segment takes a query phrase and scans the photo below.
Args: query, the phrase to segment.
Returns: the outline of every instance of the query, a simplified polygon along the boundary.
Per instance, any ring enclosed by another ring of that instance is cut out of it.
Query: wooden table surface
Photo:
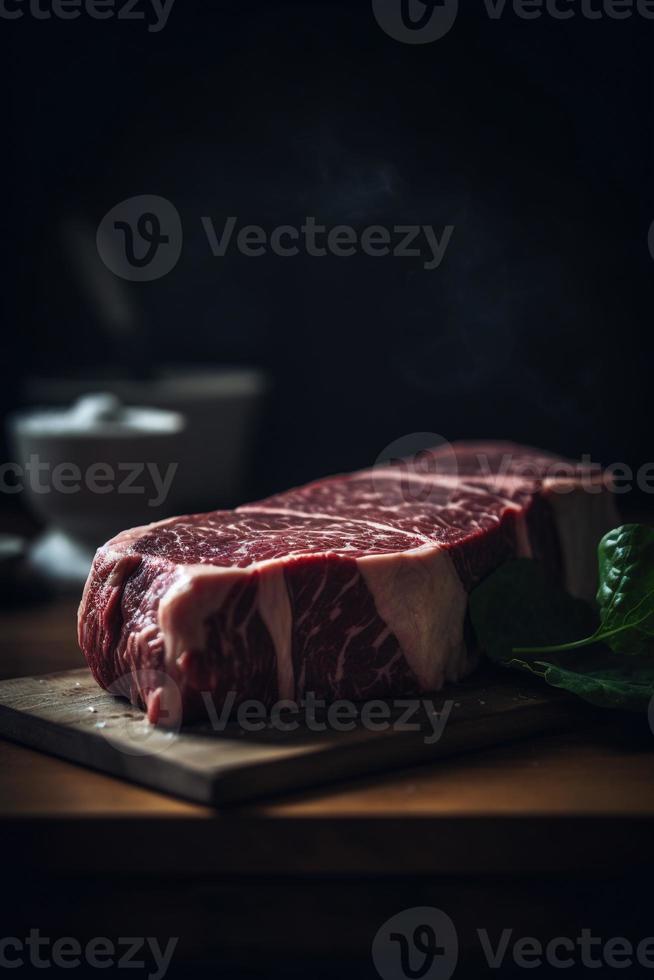
[[[576,732],[529,740],[403,772],[347,784],[221,813],[126,783],[0,739],[0,820],[32,817],[75,820],[128,818],[192,820],[198,824],[247,818],[257,820],[263,828],[280,822],[313,823],[321,818],[336,820],[406,820],[438,822],[473,818],[570,820],[574,819],[654,820],[654,736],[641,718],[628,725],[607,713],[605,725],[586,725]],[[0,678],[46,673],[84,665],[75,639],[76,601],[67,599],[0,613]]]
[[[339,915],[350,914],[349,924],[365,908],[364,936],[400,903],[426,901],[447,881],[450,902],[467,909],[488,902],[488,888],[496,898],[500,882],[515,914],[527,913],[537,880],[540,905],[548,888],[555,888],[559,910],[565,907],[557,881],[586,882],[601,873],[615,896],[629,876],[651,876],[654,861],[654,738],[644,718],[626,720],[608,713],[601,724],[584,722],[576,732],[518,742],[390,775],[220,812],[170,798],[0,740],[0,823],[3,841],[12,840],[7,863],[18,879],[47,885],[79,875],[101,882],[106,896],[114,883],[131,875],[130,896],[139,896],[166,877],[213,884],[215,901],[225,909],[248,880],[258,882],[256,896],[266,896],[266,922],[274,922],[271,883],[284,881],[284,902],[297,903],[297,918],[326,901],[339,901]],[[0,613],[0,674],[5,677],[51,672],[82,664],[75,638],[75,601],[59,600]],[[208,921],[200,939],[197,933],[205,919],[197,912],[187,935],[189,956],[216,932]],[[33,886],[21,907],[25,922],[38,916]],[[361,938],[342,927],[343,949],[352,951]],[[305,928],[306,956],[323,933]],[[233,922],[220,950],[237,941],[239,931]],[[275,946],[283,932],[271,926],[268,939]],[[347,903],[337,881],[349,881]],[[320,879],[320,898],[311,888]]]

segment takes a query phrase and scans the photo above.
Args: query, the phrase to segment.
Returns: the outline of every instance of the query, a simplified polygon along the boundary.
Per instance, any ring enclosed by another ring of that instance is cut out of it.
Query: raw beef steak
[[[123,532],[97,551],[79,610],[79,642],[97,682],[146,709],[151,722],[171,725],[205,716],[208,694],[219,710],[231,691],[237,704],[253,698],[268,704],[313,693],[318,698],[363,700],[439,690],[446,681],[459,681],[474,667],[477,658],[464,633],[468,591],[502,562],[516,556],[535,556],[560,576],[573,594],[590,595],[594,589],[595,548],[601,535],[616,523],[611,492],[602,474],[541,452],[506,443],[463,443],[424,452],[417,458],[319,481],[237,509],[175,518]]]

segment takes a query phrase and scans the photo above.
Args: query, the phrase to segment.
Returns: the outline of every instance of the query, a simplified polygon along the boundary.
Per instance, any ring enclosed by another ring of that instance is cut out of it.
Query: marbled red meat
[[[381,698],[433,690],[467,675],[476,663],[476,651],[467,648],[464,633],[468,591],[500,563],[518,555],[541,559],[577,595],[593,591],[595,547],[602,533],[615,523],[612,496],[601,474],[541,452],[510,444],[461,444],[421,454],[421,458],[319,481],[234,510],[179,517],[122,533],[98,550],[83,596],[79,616],[79,643],[98,682],[146,709],[153,722],[191,721],[204,715],[207,694],[219,710],[232,691],[235,703],[254,698],[268,705],[285,698],[299,699],[310,691],[320,698]],[[172,710],[161,681],[163,675],[178,694],[178,709]]]

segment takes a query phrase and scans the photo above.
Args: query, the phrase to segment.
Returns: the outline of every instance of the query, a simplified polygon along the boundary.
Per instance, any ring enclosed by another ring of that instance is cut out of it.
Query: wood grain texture
[[[86,669],[1,681],[0,686],[0,734],[27,745],[191,801],[214,805],[241,802],[419,762],[428,762],[510,740],[564,728],[590,712],[572,698],[515,675],[487,668],[466,681],[429,697],[430,706],[447,720],[439,733],[418,699],[400,701],[399,706],[387,705],[392,722],[385,731],[357,722],[351,731],[335,730],[321,720],[324,731],[318,731],[295,719],[293,731],[281,731],[270,726],[259,732],[245,731],[234,721],[218,732],[208,723],[173,732],[151,727],[141,711],[101,690]],[[411,711],[409,726],[405,720],[407,705]]]
[[[0,739],[0,829],[4,843],[0,907],[3,935],[24,936],[35,927],[45,936],[159,936],[163,948],[169,936],[181,937],[168,980],[209,976],[266,980],[379,979],[370,959],[371,940],[383,922],[401,909],[430,904],[445,910],[457,925],[461,958],[455,977],[487,977],[487,966],[480,958],[475,929],[485,927],[496,937],[507,927],[520,936],[577,936],[584,927],[603,937],[626,936],[635,942],[651,933],[651,883],[654,870],[654,738],[645,719],[605,713],[600,724],[588,724],[583,713],[566,733],[539,735],[415,767],[224,810],[186,802]],[[27,676],[83,666],[75,637],[76,602],[67,600],[0,613],[0,677]]]
[[[0,741],[0,821],[5,839],[13,841],[6,858],[19,874],[47,874],[238,875],[455,875],[595,873],[600,867],[618,873],[649,866],[654,858],[654,739],[644,719],[605,714],[597,726],[581,710],[573,727],[561,734],[544,734],[388,774],[360,779],[223,811],[182,801],[6,741]],[[74,636],[75,603],[59,602],[48,606],[0,615],[0,640],[6,669],[7,655],[22,675],[80,664]]]

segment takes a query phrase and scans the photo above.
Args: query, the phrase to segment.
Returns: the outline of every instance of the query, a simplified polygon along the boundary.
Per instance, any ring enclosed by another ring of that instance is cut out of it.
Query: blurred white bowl
[[[53,580],[77,582],[86,578],[94,549],[124,528],[149,523],[175,512],[178,502],[176,476],[184,435],[184,418],[180,413],[148,408],[124,408],[113,395],[86,396],[71,409],[41,409],[17,414],[9,420],[10,437],[14,450],[14,460],[20,469],[16,475],[30,508],[46,525],[46,532],[30,549],[32,564]]]
[[[85,380],[33,379],[27,385],[27,395],[30,401],[57,404],[69,404],[81,395],[99,389],[110,392],[127,404],[145,404],[182,413],[186,421],[186,428],[179,455],[179,467],[175,482],[179,510],[187,512],[208,510],[240,504],[246,472],[252,461],[257,424],[260,418],[263,400],[268,386],[265,375],[256,369],[234,368],[217,369],[164,367],[154,379],[145,381],[122,379]]]

